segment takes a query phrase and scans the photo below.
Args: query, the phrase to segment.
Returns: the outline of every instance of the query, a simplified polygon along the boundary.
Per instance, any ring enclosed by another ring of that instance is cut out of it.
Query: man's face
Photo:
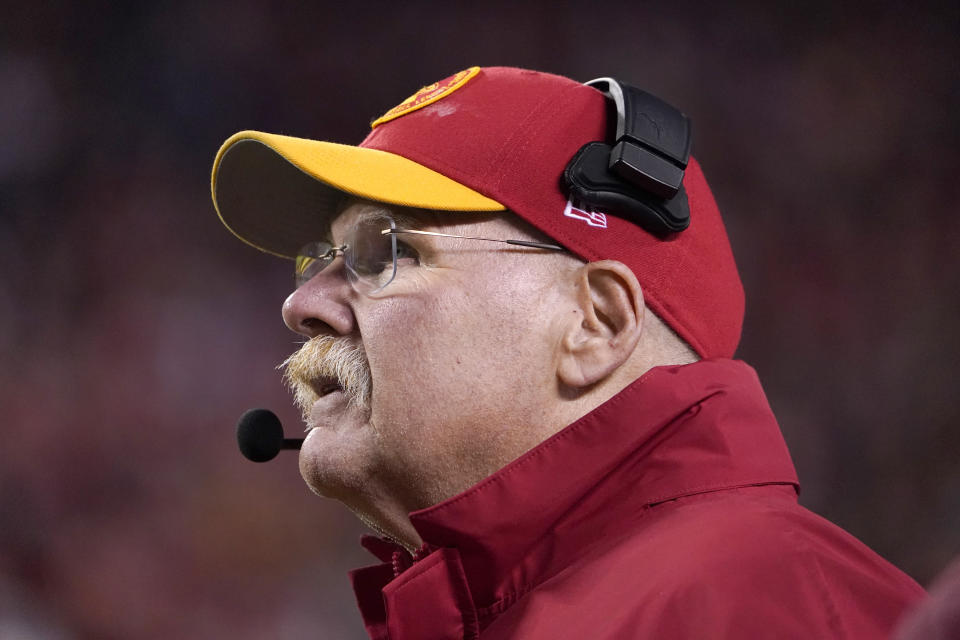
[[[358,350],[369,363],[369,406],[338,391],[316,397],[333,386],[317,380],[293,380],[295,384],[313,383],[316,401],[305,410],[309,432],[300,454],[301,474],[316,492],[339,499],[372,520],[387,500],[407,511],[429,506],[474,484],[542,440],[545,428],[563,427],[551,413],[557,395],[556,350],[562,318],[572,310],[572,287],[563,276],[580,263],[569,255],[490,242],[403,234],[397,236],[402,258],[394,281],[379,293],[359,294],[347,279],[342,256],[294,292],[283,305],[285,324],[307,337],[329,336]],[[462,235],[502,239],[531,239],[529,235],[502,216],[453,213],[429,214],[394,210],[398,226]],[[382,205],[362,202],[347,207],[332,223],[332,243],[338,246],[362,218],[384,214]],[[324,357],[314,354],[303,361]]]

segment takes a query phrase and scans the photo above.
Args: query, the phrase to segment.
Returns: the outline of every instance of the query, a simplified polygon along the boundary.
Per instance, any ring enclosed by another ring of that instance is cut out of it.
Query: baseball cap
[[[683,182],[690,209],[690,226],[681,233],[655,235],[630,222],[604,212],[580,208],[566,196],[562,173],[570,159],[587,142],[607,139],[607,100],[600,91],[558,75],[509,67],[473,67],[424,87],[372,123],[372,132],[357,146],[244,130],[225,140],[214,161],[211,184],[213,201],[220,219],[237,237],[261,250],[291,259],[305,243],[322,237],[345,194],[395,205],[446,212],[471,211],[512,211],[586,261],[613,259],[624,263],[637,275],[647,305],[702,357],[732,357],[740,340],[744,311],[744,294],[721,215],[698,162],[691,156]]]

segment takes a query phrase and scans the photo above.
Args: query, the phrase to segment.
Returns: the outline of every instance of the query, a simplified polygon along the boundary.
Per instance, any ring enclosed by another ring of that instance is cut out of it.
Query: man
[[[685,116],[646,94],[605,80],[593,88],[556,76],[518,69],[474,67],[422,89],[373,123],[373,131],[358,148],[247,131],[227,139],[214,164],[212,192],[221,219],[238,237],[265,251],[294,259],[298,286],[283,305],[284,322],[310,340],[286,362],[286,374],[310,429],[300,454],[301,473],[314,492],[341,500],[380,535],[363,542],[382,562],[350,576],[371,638],[884,638],[905,607],[923,594],[916,584],[849,535],[798,506],[796,472],[752,368],[733,359],[743,320],[743,292],[720,216],[698,163],[688,156],[689,128]],[[599,178],[581,166],[614,126],[628,137],[640,176],[614,177],[606,165],[619,149],[603,146]],[[610,209],[583,204],[595,196]]]

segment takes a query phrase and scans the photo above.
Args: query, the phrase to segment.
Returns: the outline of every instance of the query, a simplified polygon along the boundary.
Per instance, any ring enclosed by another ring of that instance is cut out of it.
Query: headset
[[[692,136],[690,119],[674,107],[651,94],[605,76],[585,83],[605,94],[609,101],[611,117],[616,110],[616,128],[613,145],[603,142],[588,142],[574,155],[564,171],[564,178],[570,198],[576,204],[624,218],[661,237],[680,232],[689,227],[690,217],[688,200],[682,183],[689,158]]]

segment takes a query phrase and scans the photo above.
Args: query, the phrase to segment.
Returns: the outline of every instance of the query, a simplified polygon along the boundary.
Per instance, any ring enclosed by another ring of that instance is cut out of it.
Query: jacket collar
[[[394,578],[436,550],[455,551],[456,579],[464,581],[475,611],[465,617],[480,622],[506,608],[523,593],[564,567],[567,559],[604,540],[625,533],[648,506],[687,495],[760,484],[791,484],[800,489],[789,454],[753,368],[739,361],[712,359],[688,365],[654,368],[604,404],[468,490],[437,505],[409,514],[426,545],[414,558],[385,541],[367,539],[364,545],[389,564],[354,572],[351,577],[372,638],[385,620],[380,590]]]

